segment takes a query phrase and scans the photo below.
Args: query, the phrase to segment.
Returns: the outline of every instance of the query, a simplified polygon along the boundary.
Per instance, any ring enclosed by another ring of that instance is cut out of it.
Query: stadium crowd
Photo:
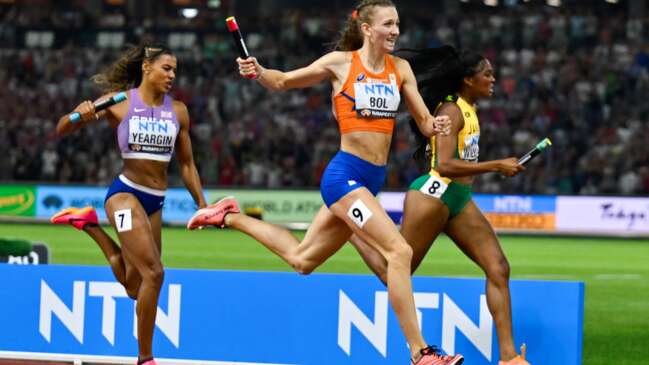
[[[205,186],[230,186],[312,188],[318,186],[322,169],[338,148],[338,130],[331,112],[329,87],[275,94],[268,93],[254,82],[238,77],[231,39],[221,24],[223,18],[167,19],[165,32],[158,32],[154,19],[137,23],[117,11],[97,19],[65,7],[54,12],[3,12],[0,32],[0,181],[108,184],[120,169],[115,135],[106,124],[82,130],[61,140],[52,135],[57,119],[85,99],[95,99],[100,93],[88,79],[112,61],[121,50],[96,44],[93,31],[79,32],[75,30],[93,25],[104,30],[129,30],[126,41],[159,40],[177,49],[179,72],[172,95],[186,103],[190,111],[195,159]],[[493,61],[497,77],[496,96],[478,106],[482,130],[480,159],[487,160],[521,155],[546,136],[555,143],[542,157],[534,160],[523,174],[508,180],[490,173],[478,179],[474,190],[485,193],[556,194],[649,194],[649,105],[643,100],[649,92],[648,18],[634,19],[624,12],[597,12],[587,7],[567,9],[542,6],[531,12],[519,6],[449,14],[444,17],[422,14],[404,15],[399,47],[418,48],[448,44],[479,51]],[[249,49],[269,68],[288,69],[307,64],[332,46],[345,13],[322,14],[316,11],[292,10],[264,18],[237,17],[244,30]],[[415,143],[408,125],[409,116],[405,112],[399,115],[385,189],[402,191],[421,172],[410,157]],[[55,44],[49,47],[22,45],[27,29],[57,29]],[[170,42],[173,31],[196,33],[191,42]],[[172,167],[170,183],[182,185],[176,168]]]

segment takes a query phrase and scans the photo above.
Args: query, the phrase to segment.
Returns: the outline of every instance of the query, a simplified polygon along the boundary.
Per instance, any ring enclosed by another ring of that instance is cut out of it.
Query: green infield
[[[629,364],[645,364],[649,355],[647,344],[649,336],[649,243],[645,240],[544,237],[502,236],[501,241],[510,262],[513,279],[568,280],[585,282],[586,290],[583,363],[588,365]],[[163,228],[163,261],[166,267],[203,269],[291,271],[285,263],[252,239],[236,231],[209,229],[192,232],[182,228]],[[104,258],[92,240],[82,232],[65,226],[19,224],[0,224],[0,237],[25,239],[46,242],[51,250],[52,264],[106,265]],[[447,237],[440,237],[415,275],[458,277],[482,277],[481,271],[457,249]],[[347,245],[320,267],[317,272],[354,273],[371,274],[352,246]],[[296,232],[299,237],[304,233]]]

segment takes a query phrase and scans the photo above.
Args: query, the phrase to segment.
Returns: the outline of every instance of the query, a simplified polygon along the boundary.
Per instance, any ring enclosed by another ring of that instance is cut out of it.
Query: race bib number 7
[[[132,230],[132,218],[131,209],[123,209],[121,210],[116,210],[114,213],[115,226],[118,232],[123,232]]]
[[[441,198],[441,197],[448,187],[448,186],[443,180],[436,176],[430,176],[420,189],[421,192],[432,197],[437,198]]]

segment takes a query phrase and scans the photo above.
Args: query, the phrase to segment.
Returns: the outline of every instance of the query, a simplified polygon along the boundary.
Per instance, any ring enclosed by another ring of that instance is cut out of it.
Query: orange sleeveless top
[[[378,74],[366,70],[362,63],[358,51],[353,51],[351,67],[347,78],[340,92],[333,96],[333,105],[341,134],[359,131],[366,131],[393,134],[395,119],[400,100],[401,80],[391,55],[385,55],[385,66],[383,72]]]

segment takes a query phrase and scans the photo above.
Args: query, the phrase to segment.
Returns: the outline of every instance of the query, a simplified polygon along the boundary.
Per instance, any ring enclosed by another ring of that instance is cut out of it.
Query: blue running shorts
[[[151,188],[135,183],[130,180],[123,175],[120,174],[117,178],[115,178],[109,188],[105,198],[105,202],[113,195],[119,193],[130,193],[134,195],[141,204],[148,215],[152,215],[163,207],[165,196],[165,191]]]
[[[367,188],[373,195],[377,195],[384,183],[386,175],[386,167],[373,164],[347,152],[339,151],[329,163],[322,176],[320,187],[321,195],[328,208],[335,203],[348,193],[358,188],[363,187]]]

